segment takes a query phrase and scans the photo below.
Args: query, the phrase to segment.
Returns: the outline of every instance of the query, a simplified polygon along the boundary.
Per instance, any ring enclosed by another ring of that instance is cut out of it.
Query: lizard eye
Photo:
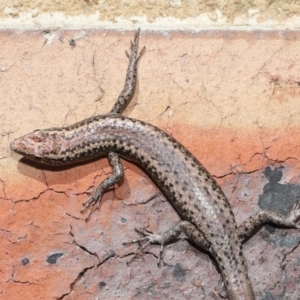
[[[48,136],[49,134],[42,132],[38,130],[37,130],[33,132],[32,139],[35,142],[41,142],[45,140]]]

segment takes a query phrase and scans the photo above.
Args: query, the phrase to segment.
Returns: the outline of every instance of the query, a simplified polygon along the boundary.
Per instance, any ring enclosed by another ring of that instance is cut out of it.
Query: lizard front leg
[[[116,153],[112,152],[111,151],[108,155],[108,159],[111,166],[113,170],[112,174],[101,183],[96,189],[93,193],[91,197],[90,197],[83,203],[83,207],[81,211],[82,212],[88,208],[89,208],[88,214],[86,218],[86,220],[88,220],[92,212],[94,207],[99,208],[102,196],[105,191],[115,184],[123,177],[124,173],[123,165],[122,164],[119,157]]]
[[[140,29],[138,29],[135,34],[134,40],[131,44],[130,55],[126,50],[125,53],[129,60],[124,88],[123,89],[110,113],[114,113],[121,114],[133,96],[136,84],[137,76],[137,64],[139,59],[145,50],[144,46],[138,55],[138,45],[139,39]],[[94,207],[98,209],[101,201],[102,196],[105,191],[116,183],[122,178],[124,173],[122,164],[119,157],[116,153],[110,152],[108,155],[109,162],[113,169],[112,174],[99,185],[91,196],[83,203],[83,207],[81,212],[89,208],[89,211],[86,220],[88,220]]]

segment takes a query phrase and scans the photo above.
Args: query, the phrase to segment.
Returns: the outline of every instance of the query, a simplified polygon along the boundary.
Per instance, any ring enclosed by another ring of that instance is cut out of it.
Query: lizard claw
[[[124,242],[123,245],[126,245],[134,243],[138,243],[140,244],[140,246],[135,253],[133,257],[128,263],[129,263],[137,256],[139,252],[144,252],[145,249],[151,244],[157,244],[161,245],[160,252],[158,259],[158,266],[161,266],[161,262],[163,261],[162,256],[164,248],[163,237],[146,228],[138,229],[134,229],[139,233],[143,235],[143,237],[138,239],[133,240],[128,242]],[[141,244],[144,242],[146,243],[142,246]]]
[[[102,189],[96,189],[95,192],[81,205],[83,206],[80,212],[82,213],[83,212],[87,209],[89,208],[87,216],[85,220],[88,221],[95,206],[97,210],[98,209],[99,209],[100,204],[103,193]]]

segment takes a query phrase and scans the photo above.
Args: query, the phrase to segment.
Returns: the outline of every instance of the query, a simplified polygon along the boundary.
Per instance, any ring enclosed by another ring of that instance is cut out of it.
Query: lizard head
[[[55,130],[44,131],[40,130],[35,130],[33,132],[13,140],[10,144],[10,149],[26,158],[43,164],[54,165],[61,164],[57,159],[60,153],[61,149],[62,143],[60,135],[55,132]]]

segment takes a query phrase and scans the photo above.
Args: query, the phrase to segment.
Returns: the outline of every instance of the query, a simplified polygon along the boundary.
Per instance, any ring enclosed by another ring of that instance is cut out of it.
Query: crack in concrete
[[[157,198],[159,198],[160,194],[161,193],[157,193],[155,194],[149,198],[141,202],[135,203],[130,203],[122,202],[123,205],[128,206],[134,206],[143,205],[148,203],[153,200]]]
[[[275,290],[282,285],[282,283],[287,281],[288,276],[286,268],[286,266],[289,264],[285,261],[287,260],[289,255],[293,253],[299,246],[300,244],[300,239],[299,242],[290,250],[289,251],[283,250],[281,252],[283,256],[280,263],[280,268],[281,268],[283,272],[283,276],[274,283],[273,287],[270,288],[269,291],[273,291]],[[282,292],[280,295],[276,295],[279,296],[281,300],[282,299],[285,297],[286,293],[286,288],[284,287]]]
[[[76,245],[85,252],[92,256],[94,256],[98,262],[99,264],[99,257],[97,253],[96,252],[92,252],[88,250],[85,246],[79,244],[76,240],[75,236],[72,231],[73,229],[71,224],[70,227],[70,231],[69,233],[73,240],[73,243]]]
[[[262,66],[258,69],[257,74],[252,77],[252,82],[250,86],[250,88],[253,84],[254,79],[260,75],[262,73],[266,74],[270,74],[270,72],[266,71],[261,71],[265,69],[266,65],[270,64],[271,61],[275,55],[282,51],[283,47],[282,45],[281,47],[278,48],[280,49],[275,50],[270,57],[265,60]]]
[[[94,51],[92,61],[93,75],[92,79],[97,83],[98,88],[100,92],[100,94],[95,101],[99,101],[104,97],[105,93],[105,91],[101,88],[103,72],[100,78],[100,81],[96,79],[97,77],[97,70],[95,61],[96,51]],[[93,43],[91,44],[95,45],[98,49],[98,46]]]
[[[100,261],[98,254],[90,251],[84,246],[79,244],[76,240],[74,235],[72,231],[74,229],[70,225],[71,229],[69,233],[70,235],[73,239],[73,243],[85,252],[94,257],[95,257],[98,262],[95,266],[95,264],[90,267],[83,268],[78,274],[74,281],[70,284],[70,291],[55,299],[59,300],[63,299],[72,293],[76,285],[85,275],[88,271],[96,267],[97,268],[103,264],[111,258],[116,256],[116,254],[114,250],[109,251],[102,261]]]
[[[24,236],[20,236],[17,234],[12,232],[12,231],[2,228],[0,228],[0,232],[1,230],[2,232],[11,234],[13,236],[18,237],[14,240],[10,239],[12,238],[7,237],[6,239],[12,244],[18,244],[20,240],[22,240],[26,239],[28,235],[26,233]]]
[[[82,220],[85,218],[80,218],[70,214],[71,213],[67,213],[65,214],[73,219],[78,220]]]
[[[5,181],[0,178],[0,183],[2,183],[2,191],[4,195],[4,199],[8,200],[10,199],[7,199],[7,196],[5,188],[6,187],[5,182]]]
[[[11,200],[16,206],[19,203],[25,202],[29,202],[33,201],[38,200],[41,196],[42,195],[48,191],[52,189],[48,189],[48,188],[42,191],[36,196],[33,197],[29,199],[22,199],[18,200],[8,199],[6,200]]]
[[[110,250],[107,254],[106,257],[105,255],[102,261],[99,261],[99,262],[96,267],[97,268],[106,262],[111,258],[116,257],[120,257],[118,256],[117,256],[114,250]]]
[[[65,297],[69,295],[73,292],[74,288],[77,283],[78,282],[83,278],[86,272],[95,267],[93,266],[85,268],[80,272],[79,273],[76,278],[70,285],[70,291],[55,299],[60,300],[61,300],[65,298]]]
[[[37,285],[39,285],[33,282],[28,281],[24,281],[12,280],[12,282],[22,284]]]
[[[39,200],[40,197],[44,194],[49,191],[52,192],[59,194],[63,194],[67,197],[69,198],[66,192],[62,191],[57,191],[51,188],[47,188],[39,193],[38,195],[33,197],[29,199],[19,199],[21,200],[5,199],[11,201],[14,205],[13,209],[15,209],[15,206],[19,204],[20,203],[25,202],[29,202]]]

